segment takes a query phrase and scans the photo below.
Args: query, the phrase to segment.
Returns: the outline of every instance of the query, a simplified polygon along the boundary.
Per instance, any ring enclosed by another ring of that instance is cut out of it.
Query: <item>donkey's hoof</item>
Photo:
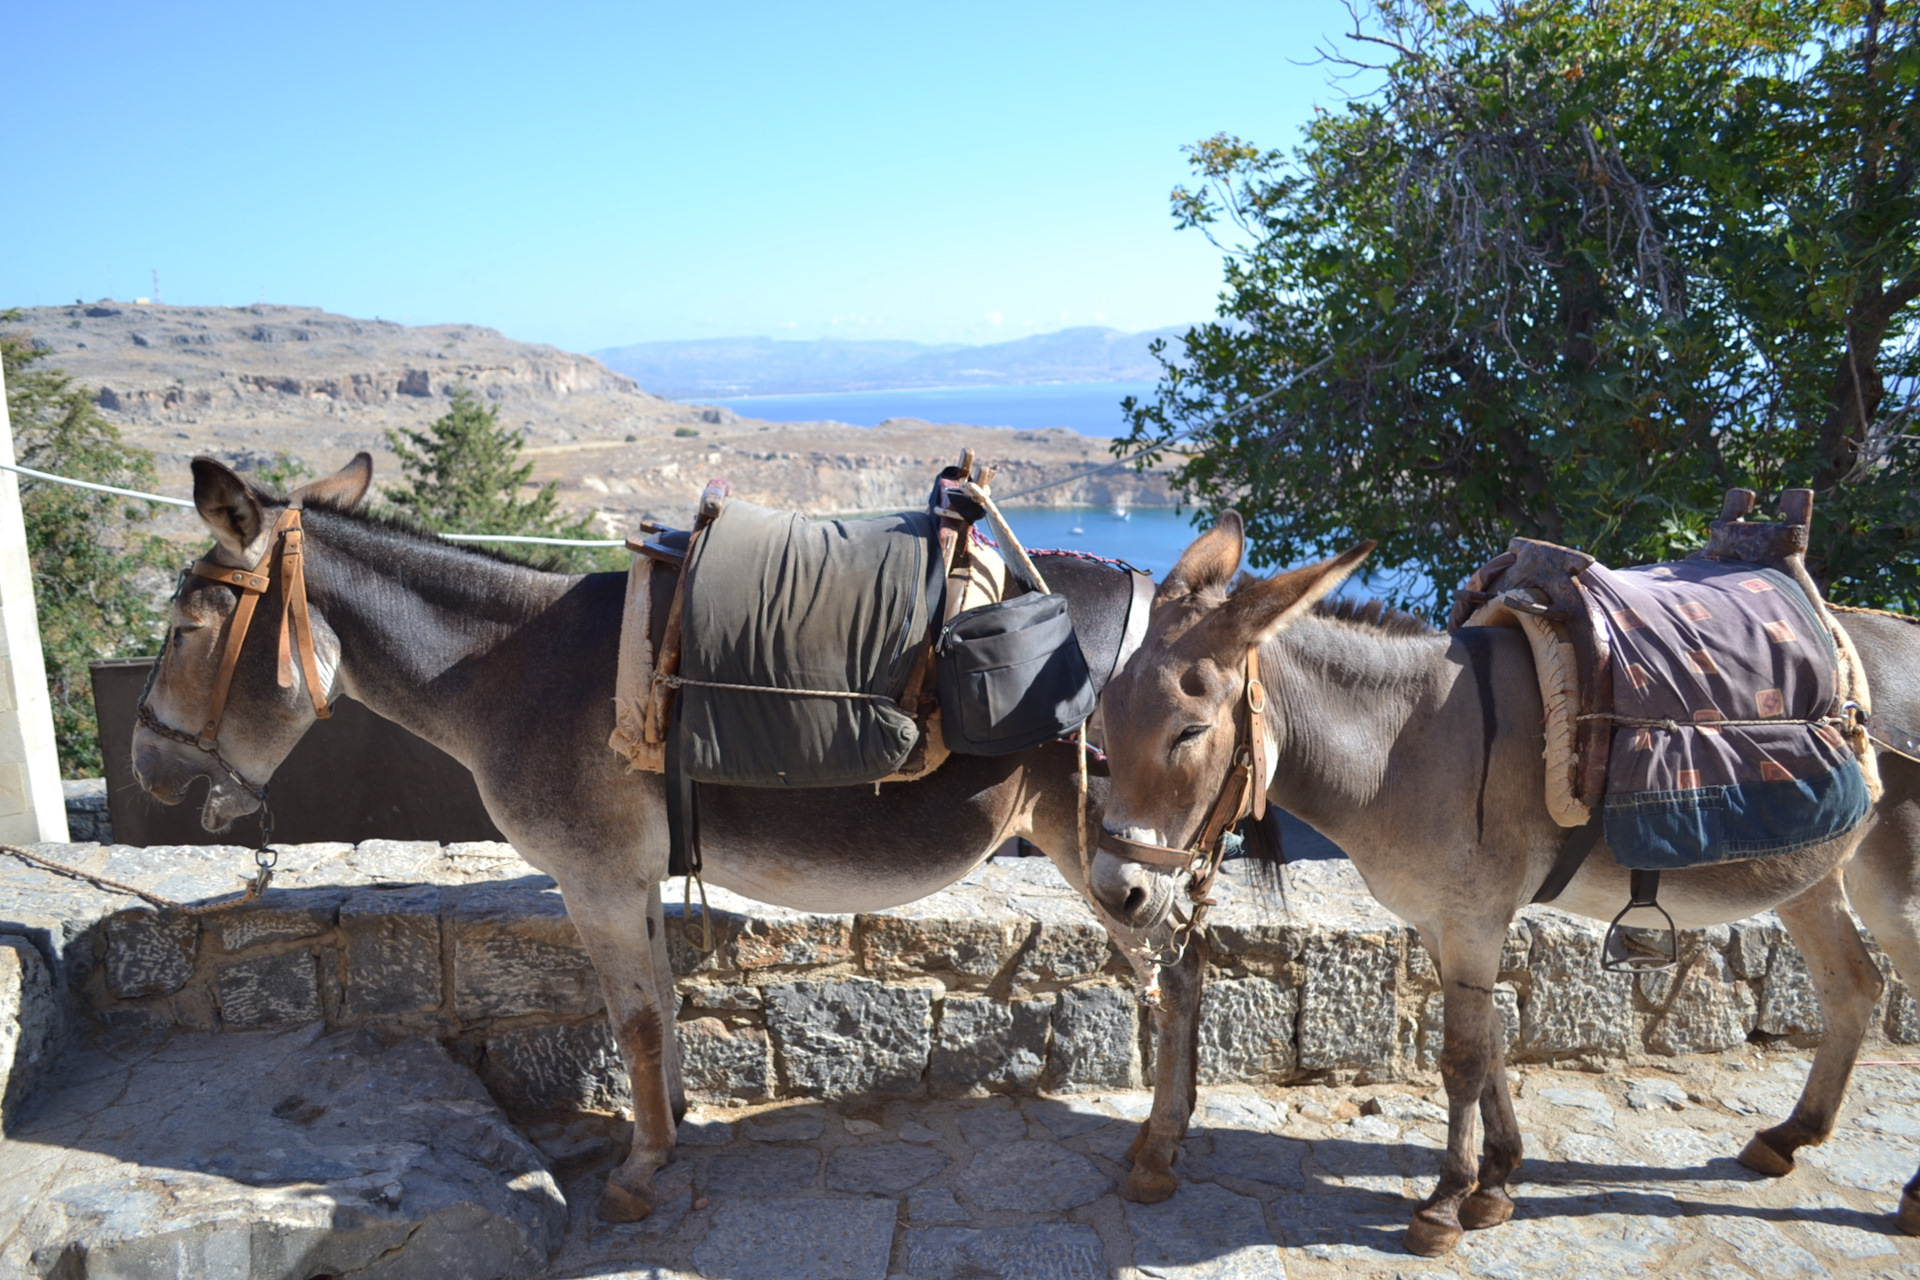
[[[1424,1257],[1439,1257],[1452,1251],[1464,1232],[1457,1220],[1429,1216],[1429,1211],[1422,1210],[1415,1213],[1407,1232],[1406,1245],[1409,1252]]]
[[[611,1223],[627,1223],[640,1221],[649,1216],[655,1207],[652,1196],[630,1190],[609,1179],[596,1206],[596,1215],[600,1220]]]
[[[1906,1234],[1920,1236],[1920,1196],[1916,1196],[1912,1191],[1905,1191],[1902,1195],[1896,1221],[1900,1229]]]
[[[1459,1209],[1459,1222],[1465,1230],[1480,1230],[1500,1225],[1510,1220],[1514,1212],[1514,1203],[1504,1188],[1480,1188],[1466,1198]]]
[[[1178,1179],[1166,1165],[1151,1161],[1144,1161],[1136,1164],[1120,1192],[1124,1198],[1135,1203],[1150,1204],[1165,1201],[1174,1195],[1178,1187]]]
[[[1783,1154],[1765,1140],[1764,1135],[1756,1134],[1743,1149],[1737,1158],[1740,1165],[1765,1176],[1780,1177],[1791,1173],[1796,1166],[1792,1156]]]

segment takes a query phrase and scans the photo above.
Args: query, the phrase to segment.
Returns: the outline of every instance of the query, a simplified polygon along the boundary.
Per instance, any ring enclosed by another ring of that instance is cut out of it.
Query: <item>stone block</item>
[[[1599,966],[1603,926],[1572,922],[1556,915],[1533,919],[1530,960],[1531,990],[1521,1012],[1520,1049],[1527,1054],[1548,1057],[1577,1054],[1623,1055],[1633,1043],[1635,1028],[1631,1002],[1631,977],[1603,971]]]
[[[207,917],[208,923],[218,934],[221,947],[229,953],[237,953],[255,946],[292,941],[324,934],[335,928],[339,906],[345,894],[337,890],[320,888],[297,890],[270,889],[256,904]]]
[[[677,977],[734,968],[733,940],[748,922],[745,916],[716,908],[710,912],[714,948],[703,953],[687,937],[685,907],[683,903],[667,902],[662,905],[670,968]],[[697,935],[700,910],[696,893],[694,913],[695,931]]]
[[[1444,997],[1442,992],[1434,992],[1427,997],[1422,1010],[1419,1030],[1418,1059],[1420,1067],[1431,1070],[1437,1067],[1444,1044]],[[1510,1053],[1520,1033],[1520,1011],[1517,991],[1512,983],[1496,983],[1493,995],[1495,1013],[1502,1031],[1504,1048]]]
[[[216,983],[221,1020],[230,1029],[250,1029],[307,1022],[322,1018],[318,967],[313,952],[295,951],[281,955],[246,959],[217,968]]]
[[[1021,967],[1039,977],[1066,980],[1089,976],[1102,972],[1118,954],[1105,929],[1090,923],[1045,921],[1039,925],[1027,950],[1021,958]]]
[[[978,1089],[1009,1089],[1028,1092],[1036,1086],[1047,1061],[1047,1037],[1055,1002],[1052,996],[1009,1002],[994,999],[949,997],[942,1001],[929,1064],[929,1080],[936,1092],[960,1095]]]
[[[686,984],[679,989],[687,1007],[718,1011],[735,1011],[758,1010],[763,1006],[761,989],[750,985],[732,984],[698,985]]]
[[[631,1104],[630,1080],[607,1022],[600,1018],[580,1023],[527,1027],[493,1033],[486,1041],[479,1072],[492,1096],[510,1110],[618,1110]]]
[[[1395,988],[1400,962],[1400,931],[1392,926],[1324,932],[1310,939],[1301,952],[1303,975],[1299,996],[1298,1043],[1300,1068],[1310,1070],[1375,1067],[1391,1062],[1395,1055]]]
[[[118,913],[107,921],[107,947],[106,978],[109,991],[118,998],[127,999],[167,994],[181,989],[191,979],[197,956],[200,929],[198,918],[171,912],[141,910]]]
[[[351,1021],[437,1010],[444,1002],[439,917],[440,890],[431,884],[395,890],[365,889],[353,892],[341,904],[338,922],[345,941],[347,970],[342,1016]]]
[[[557,891],[525,886],[471,888],[460,895],[448,917],[453,953],[455,1011],[462,1020],[540,1014],[574,1016],[595,1013],[604,1008],[600,987],[589,957]]]
[[[1768,1035],[1817,1037],[1822,1033],[1824,1025],[1816,995],[1804,960],[1797,948],[1784,940],[1773,948],[1760,999],[1757,1030]]]
[[[1059,993],[1053,1015],[1053,1037],[1049,1055],[1048,1077],[1051,1088],[1063,1090],[1086,1088],[1141,1088],[1143,1077],[1139,1035],[1139,1005],[1128,991],[1112,987],[1070,989]]]
[[[1886,1037],[1894,1043],[1909,1044],[1920,1043],[1920,1009],[1910,988],[1889,971],[1885,996],[1886,1008],[1884,1028]]]
[[[1718,950],[1702,947],[1683,955],[1680,970],[1640,974],[1643,993],[1656,1010],[1646,1029],[1645,1042],[1649,1051],[1669,1056],[1718,1052],[1744,1042],[1756,1024],[1757,1006],[1750,986],[1733,972],[1725,956]]]
[[[1289,962],[1300,958],[1308,941],[1317,931],[1312,925],[1303,921],[1225,921],[1217,919],[1209,923],[1208,934],[1213,954],[1217,957],[1261,957],[1277,962]]]
[[[989,1211],[1060,1212],[1091,1202],[1113,1189],[1113,1182],[1086,1157],[1051,1142],[1027,1139],[996,1144],[976,1152],[966,1169],[954,1180],[954,1188],[977,1208]]]
[[[882,1143],[841,1147],[831,1153],[827,1162],[826,1185],[832,1190],[861,1194],[897,1195],[939,1173],[952,1162],[945,1153],[933,1147],[903,1142]]]
[[[432,841],[400,841],[385,839],[371,839],[360,842],[346,858],[347,866],[369,880],[399,884],[422,880],[430,877],[440,856],[440,844]]]
[[[952,973],[985,978],[994,977],[1024,942],[1031,927],[1024,920],[930,919],[885,915],[857,917],[861,963],[865,972],[880,979],[906,977],[926,973]]]
[[[703,1276],[725,1276],[732,1280],[882,1280],[886,1276],[898,1209],[895,1200],[877,1198],[834,1200],[801,1197],[733,1198],[720,1204],[706,1238],[693,1252],[693,1261]]]
[[[769,1030],[784,1082],[796,1091],[820,1098],[865,1092],[905,1093],[917,1088],[925,1074],[930,1053],[933,991],[926,987],[891,987],[859,978],[839,981],[807,981],[764,987]]]
[[[60,1050],[64,1023],[61,1001],[51,973],[39,951],[26,939],[11,935],[0,935],[0,1135],[4,1135],[24,1117],[41,1083],[47,1079]]]
[[[748,970],[777,966],[825,966],[845,962],[853,958],[853,920],[850,916],[781,914],[770,918],[756,917],[743,921],[732,939],[733,962],[739,969]]]
[[[717,1018],[706,1017],[675,1023],[686,1090],[695,1101],[755,1101],[773,1096],[773,1074],[769,1040],[765,1031],[751,1027],[731,1028]]]
[[[1295,1036],[1299,1004],[1298,994],[1291,986],[1271,978],[1210,980],[1203,989],[1199,1031],[1198,1081],[1203,1085],[1284,1080],[1296,1069],[1298,1059]]]
[[[1759,979],[1766,975],[1771,951],[1775,945],[1785,940],[1785,931],[1771,913],[1756,920],[1737,923],[1729,927],[1729,939],[1726,949],[1726,959],[1733,973],[1742,978]]]

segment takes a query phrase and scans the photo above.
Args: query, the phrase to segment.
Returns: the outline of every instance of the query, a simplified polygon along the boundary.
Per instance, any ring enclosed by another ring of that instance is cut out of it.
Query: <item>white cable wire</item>
[[[0,463],[0,468],[45,481],[73,487],[182,507],[192,508],[196,504],[190,500],[174,498],[65,477],[10,463]],[[570,539],[525,535],[439,534],[445,540],[459,542],[499,542],[567,546],[600,547],[624,547],[625,539]]]

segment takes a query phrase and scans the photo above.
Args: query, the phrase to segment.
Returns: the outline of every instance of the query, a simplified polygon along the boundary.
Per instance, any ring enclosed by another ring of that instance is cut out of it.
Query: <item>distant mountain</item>
[[[678,400],[753,395],[1071,382],[1151,381],[1161,372],[1147,349],[1155,338],[1177,339],[1184,326],[1130,334],[1099,326],[1085,326],[988,345],[924,344],[901,341],[792,340],[751,337],[651,342],[599,350],[592,354],[610,368],[631,377],[650,392]]]

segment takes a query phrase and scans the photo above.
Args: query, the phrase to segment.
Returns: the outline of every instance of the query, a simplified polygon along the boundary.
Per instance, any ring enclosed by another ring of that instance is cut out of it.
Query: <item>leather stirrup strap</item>
[[[683,765],[680,725],[680,700],[675,697],[670,708],[664,755],[664,777],[669,843],[669,875],[697,875],[702,869],[698,824],[697,801],[693,779],[686,774]]]
[[[1539,889],[1530,901],[1534,904],[1551,903],[1563,892],[1597,845],[1603,833],[1603,812],[1600,806],[1595,806],[1588,822],[1568,831],[1553,865]]]

